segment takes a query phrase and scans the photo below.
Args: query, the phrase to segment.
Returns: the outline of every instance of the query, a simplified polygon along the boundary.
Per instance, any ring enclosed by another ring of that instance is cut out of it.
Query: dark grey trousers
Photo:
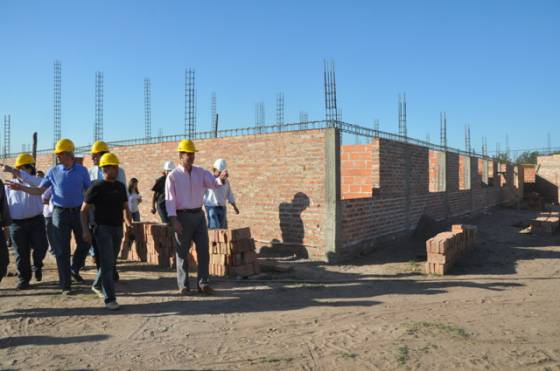
[[[185,288],[189,288],[188,275],[188,252],[191,242],[194,241],[196,250],[198,263],[197,272],[197,284],[208,282],[209,272],[209,247],[208,230],[204,212],[201,211],[197,213],[178,212],[177,215],[178,220],[182,227],[182,234],[176,234],[176,238],[178,242],[176,255],[177,263],[177,280],[179,289]]]

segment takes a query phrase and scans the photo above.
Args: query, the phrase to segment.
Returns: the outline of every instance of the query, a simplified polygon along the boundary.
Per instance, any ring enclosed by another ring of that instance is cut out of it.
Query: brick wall
[[[214,160],[221,157],[227,160],[231,183],[241,211],[239,217],[229,212],[230,226],[235,228],[249,226],[259,246],[276,246],[279,250],[303,252],[314,259],[323,259],[330,250],[343,255],[370,247],[376,240],[413,230],[423,214],[439,220],[472,212],[518,197],[518,188],[512,186],[515,182],[513,168],[508,165],[501,186],[481,186],[484,162],[473,156],[468,162],[453,153],[434,152],[425,147],[376,138],[370,144],[341,146],[339,152],[333,152],[333,137],[326,129],[202,140],[196,142],[200,151],[197,155],[196,164],[209,169]],[[159,176],[165,160],[177,161],[176,143],[157,143],[113,148],[126,171],[128,179],[135,177],[139,179],[139,188],[145,199],[140,208],[143,221],[156,221],[157,217],[150,213],[153,181]],[[430,192],[430,186],[436,173],[445,175],[445,191]],[[43,155],[38,158],[38,168],[47,170],[52,160],[52,155]],[[464,190],[464,167],[470,162],[471,188]],[[332,167],[336,168],[340,159],[340,174],[333,178],[340,186],[332,187]],[[85,166],[91,166],[91,158],[87,155],[83,161]],[[434,172],[434,164],[446,167]],[[335,236],[333,244],[326,236]],[[327,191],[327,184],[336,191]],[[439,160],[431,163],[433,156]],[[498,169],[492,162],[492,169]]]
[[[320,258],[324,256],[324,235],[322,227],[326,218],[325,209],[325,130],[311,130],[303,132],[290,132],[253,136],[245,136],[203,140],[196,141],[198,151],[195,164],[209,170],[216,158],[224,158],[228,163],[231,185],[241,212],[239,216],[235,215],[231,207],[228,211],[230,226],[235,228],[249,226],[255,239],[263,245],[270,245],[272,241],[281,249],[297,250],[305,255]],[[164,161],[172,160],[177,164],[176,142],[116,147],[111,149],[119,158],[128,178],[135,177],[139,179],[139,188],[144,200],[140,205],[140,210],[143,221],[158,221],[158,216],[150,214],[152,193],[151,188],[156,178],[160,176]],[[52,162],[52,155],[43,155],[38,157],[38,168],[48,170]],[[84,156],[84,165],[89,168],[92,164],[90,156]]]
[[[524,175],[525,183],[535,183],[536,179],[536,165],[532,164],[522,164],[524,165],[520,165],[522,172],[523,170]]]
[[[556,155],[544,156],[539,156],[537,159],[536,175],[535,184],[537,192],[544,196],[546,201],[551,202],[560,203],[560,154],[554,154]]]
[[[351,199],[356,198],[371,197],[372,193],[374,178],[374,173],[373,144],[359,144],[357,145],[344,145],[340,147],[341,177],[341,191],[342,199]],[[375,171],[378,175],[379,164],[377,162]]]
[[[380,190],[372,197],[356,198],[342,200],[341,211],[341,245],[337,251],[342,255],[352,255],[358,251],[371,248],[377,240],[414,230],[422,214],[428,215],[438,221],[474,212],[508,201],[520,198],[519,188],[514,186],[514,178],[513,167],[508,164],[503,186],[482,186],[482,167],[486,162],[474,157],[467,161],[455,153],[434,151],[418,146],[378,138],[371,147],[374,159],[379,157],[380,168],[379,173],[373,172]],[[470,165],[470,189],[465,189],[465,178],[468,174],[463,167]],[[439,190],[438,184],[442,184],[438,178],[445,173],[445,191]],[[490,161],[492,173],[498,167]],[[440,169],[443,163],[446,169]]]

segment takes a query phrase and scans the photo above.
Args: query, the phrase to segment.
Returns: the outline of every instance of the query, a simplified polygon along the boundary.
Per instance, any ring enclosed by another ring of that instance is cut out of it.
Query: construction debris
[[[554,233],[559,229],[560,225],[560,212],[556,211],[551,211],[547,212],[542,212],[535,218],[530,221],[530,225],[532,233],[550,234]]]
[[[442,275],[446,274],[459,258],[472,249],[476,240],[477,230],[476,226],[468,225],[461,225],[457,224],[452,226],[451,232],[443,232],[426,241],[427,256],[426,271],[429,274],[435,274]]]

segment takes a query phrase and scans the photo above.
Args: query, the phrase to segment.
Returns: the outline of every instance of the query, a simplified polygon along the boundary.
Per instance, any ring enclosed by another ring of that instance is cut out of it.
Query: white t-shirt
[[[129,194],[128,199],[128,203],[130,212],[134,213],[139,211],[139,201],[143,199],[142,198],[140,194],[133,192]]]
[[[226,181],[223,186],[215,189],[207,189],[204,196],[204,205],[209,207],[222,206],[226,206],[226,201],[233,205],[235,202],[235,198],[230,186],[229,181]]]

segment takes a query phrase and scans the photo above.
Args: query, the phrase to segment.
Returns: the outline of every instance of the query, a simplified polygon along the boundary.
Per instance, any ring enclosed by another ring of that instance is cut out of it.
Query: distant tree
[[[537,151],[528,151],[524,152],[517,158],[516,163],[519,164],[536,164],[537,162],[537,157],[541,154]]]
[[[505,162],[511,162],[511,160],[507,153],[500,153],[495,157],[497,161],[504,163]]]

